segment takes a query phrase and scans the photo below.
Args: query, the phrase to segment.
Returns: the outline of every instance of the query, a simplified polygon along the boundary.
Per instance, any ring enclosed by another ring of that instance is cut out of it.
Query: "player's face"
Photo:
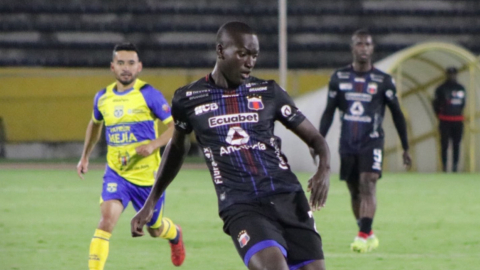
[[[230,84],[235,85],[240,85],[248,78],[256,63],[259,52],[259,44],[257,35],[251,34],[243,34],[231,39],[227,46],[223,48],[222,55],[223,58],[219,67],[222,73]]]
[[[352,37],[352,45],[351,43],[353,57],[355,62],[362,63],[368,62],[372,60],[371,59],[374,49],[372,38],[370,35],[356,35]]]
[[[140,61],[136,52],[134,51],[117,51],[114,55],[113,60],[111,64],[111,69],[114,74],[117,81],[124,85],[128,85],[135,81],[139,73],[142,69],[142,65]]]

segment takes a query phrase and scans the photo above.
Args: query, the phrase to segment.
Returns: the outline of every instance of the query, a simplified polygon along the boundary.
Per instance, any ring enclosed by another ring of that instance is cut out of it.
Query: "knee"
[[[163,230],[163,223],[160,227],[156,228],[154,228],[148,227],[147,230],[149,233],[151,237],[155,238],[160,237],[161,234]]]
[[[367,174],[360,178],[360,193],[363,195],[373,195],[375,192],[376,183],[378,179],[378,175],[376,174]]]

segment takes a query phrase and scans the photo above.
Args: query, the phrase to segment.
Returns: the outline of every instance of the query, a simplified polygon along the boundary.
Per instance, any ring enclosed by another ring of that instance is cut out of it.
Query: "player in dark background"
[[[446,71],[447,80],[436,89],[433,104],[433,108],[439,120],[439,127],[441,146],[441,150],[442,168],[445,173],[447,170],[447,152],[450,140],[452,140],[453,148],[453,152],[452,171],[457,173],[459,157],[460,149],[460,144],[463,132],[463,122],[464,118],[463,114],[463,110],[465,106],[466,96],[465,88],[457,82],[457,76],[458,70],[454,67],[449,67]]]
[[[360,229],[351,246],[352,250],[358,252],[367,252],[377,248],[379,244],[378,238],[373,234],[372,225],[376,209],[376,181],[381,177],[384,141],[384,132],[382,128],[385,106],[389,107],[404,150],[403,155],[403,161],[406,166],[411,166],[411,159],[409,154],[405,119],[399,105],[393,80],[391,76],[373,67],[371,59],[374,48],[371,33],[362,29],[354,33],[351,40],[353,63],[346,67],[335,71],[330,79],[327,105],[320,122],[320,133],[325,137],[334,118],[335,110],[339,108],[341,121],[340,152],[341,160],[340,179],[346,181],[351,197],[351,206]]]
[[[176,128],[172,139],[165,151],[155,186],[143,208],[131,221],[132,236],[143,236],[142,229],[151,216],[155,203],[179,170],[188,148],[186,141],[189,133],[193,130],[202,149],[213,180],[218,198],[220,216],[224,222],[224,231],[230,235],[245,265],[250,269],[269,269],[282,270],[295,269],[312,270],[325,269],[321,238],[315,228],[312,210],[318,210],[325,205],[329,184],[329,151],[326,142],[316,129],[295,106],[288,94],[273,81],[262,80],[250,76],[259,54],[258,37],[248,25],[240,22],[231,22],[222,26],[217,33],[217,62],[212,72],[205,77],[176,91],[171,105]],[[277,119],[297,135],[320,156],[319,168],[309,181],[310,201],[309,203],[296,176],[292,173],[285,157],[281,151],[280,139],[273,134],[274,123]]]

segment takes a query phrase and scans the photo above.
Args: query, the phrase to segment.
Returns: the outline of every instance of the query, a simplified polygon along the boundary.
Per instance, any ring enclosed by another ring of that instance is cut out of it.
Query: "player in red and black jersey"
[[[197,141],[201,147],[217,193],[220,216],[224,222],[224,231],[231,236],[239,254],[249,269],[269,269],[284,270],[293,269],[314,270],[325,269],[321,238],[316,230],[312,212],[324,206],[329,186],[329,151],[325,140],[316,129],[297,108],[286,92],[273,81],[261,80],[250,75],[259,54],[258,37],[248,25],[238,22],[231,22],[222,26],[217,33],[217,64],[209,75],[176,91],[172,103],[172,113],[176,128],[171,141],[164,153],[155,185],[143,209],[132,219],[132,236],[144,235],[142,229],[152,214],[154,204],[178,172],[188,148],[185,144],[188,133],[195,131]],[[297,178],[292,172],[281,149],[281,141],[273,132],[276,119],[290,129],[320,156],[318,170],[309,181],[310,201],[308,201]]]
[[[457,172],[459,159],[460,147],[463,131],[463,122],[464,118],[463,114],[463,110],[465,106],[466,96],[466,91],[463,85],[459,84],[457,81],[457,76],[458,70],[454,67],[449,67],[446,71],[447,80],[436,89],[433,104],[433,108],[439,120],[439,126],[441,146],[442,169],[445,173],[447,170],[447,153],[449,142],[452,139],[453,152],[452,171]]]
[[[327,105],[320,122],[320,133],[325,137],[334,118],[335,110],[339,108],[342,125],[340,139],[340,152],[341,158],[340,179],[345,180],[349,189],[351,196],[352,209],[360,229],[358,234],[351,246],[352,250],[359,252],[365,252],[370,251],[378,247],[378,238],[373,234],[372,225],[376,207],[376,182],[381,177],[384,136],[382,125],[386,105],[389,107],[404,150],[403,156],[404,164],[410,167],[411,161],[408,151],[408,143],[405,119],[399,105],[394,81],[391,76],[373,67],[371,62],[374,46],[371,35],[365,30],[359,30],[353,34],[351,44],[353,59],[353,63],[346,67],[335,71],[330,79]]]

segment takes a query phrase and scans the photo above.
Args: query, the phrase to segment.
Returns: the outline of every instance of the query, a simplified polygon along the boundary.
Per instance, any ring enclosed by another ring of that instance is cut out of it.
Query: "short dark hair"
[[[449,74],[457,74],[458,72],[457,68],[452,66],[450,67],[449,67],[446,69],[446,73]]]
[[[248,25],[245,23],[237,21],[233,21],[225,23],[221,26],[217,32],[216,41],[217,44],[221,44],[223,36],[227,34],[229,35],[236,34],[249,34],[256,35],[255,31]]]
[[[372,37],[372,41],[373,39],[372,34],[370,32],[367,28],[361,28],[357,30],[352,34],[352,39],[355,36],[368,36]]]
[[[136,52],[139,59],[140,61],[140,58],[138,50],[136,46],[132,43],[123,43],[115,45],[115,46],[113,50],[112,56],[112,60],[115,56],[115,53],[119,51],[132,51]]]

